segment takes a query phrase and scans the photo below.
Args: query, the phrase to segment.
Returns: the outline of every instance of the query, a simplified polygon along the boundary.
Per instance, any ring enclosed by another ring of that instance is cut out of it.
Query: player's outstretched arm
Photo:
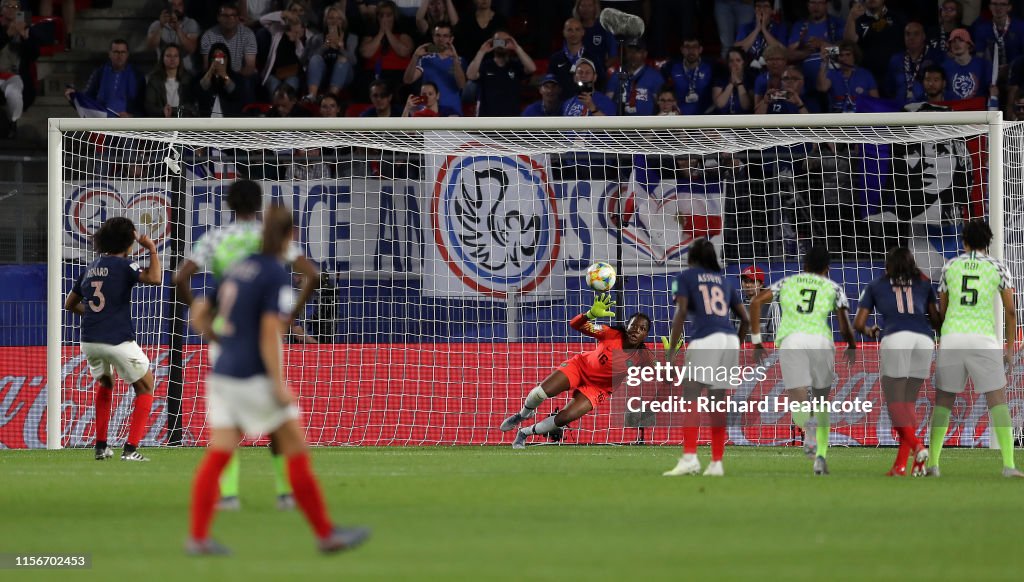
[[[615,313],[609,309],[614,306],[615,302],[611,295],[607,293],[596,295],[592,307],[587,313],[587,317],[592,320],[604,317],[613,317]]]
[[[316,265],[304,255],[297,258],[293,264],[294,269],[302,276],[302,283],[295,307],[291,314],[291,321],[295,321],[303,314],[304,308],[309,299],[319,286],[320,278],[320,272]]]
[[[688,297],[679,294],[676,298],[676,308],[671,326],[670,335],[667,342],[662,341],[666,351],[666,359],[671,360],[679,350],[682,342],[683,331],[688,310]]]
[[[190,324],[201,336],[209,341],[216,340],[216,337],[213,331],[214,312],[214,308],[212,304],[208,299],[204,297],[193,302],[190,312]]]
[[[194,302],[194,297],[191,290],[191,278],[198,270],[198,265],[193,261],[186,259],[179,266],[174,274],[172,279],[176,292],[177,299],[184,305],[190,305]]]
[[[936,333],[941,333],[941,329],[943,321],[943,318],[938,305],[933,301],[927,305],[928,318],[931,324]]]
[[[751,325],[748,313],[740,300],[737,293],[736,298],[731,307],[734,314],[739,320],[740,324],[737,332],[741,345],[746,341],[747,335],[751,329]]]
[[[854,329],[863,335],[873,339],[877,338],[880,329],[876,324],[870,328],[866,327],[867,320],[870,314],[870,310],[862,307],[858,309],[853,325]]]
[[[65,310],[75,313],[79,315],[84,315],[85,311],[85,307],[81,300],[83,298],[77,293],[73,291],[68,294],[64,306]]]
[[[774,294],[771,289],[762,289],[751,301],[748,310],[748,316],[750,324],[751,334],[751,342],[756,347],[761,346],[762,341],[760,333],[761,325],[761,313],[763,305],[772,301]]]
[[[610,294],[600,294],[595,297],[593,305],[589,311],[579,314],[570,321],[570,327],[586,335],[600,340],[613,335],[617,336],[619,332],[610,328],[596,324],[591,321],[601,317],[611,317],[615,314],[609,309],[616,304]]]
[[[155,242],[145,235],[140,235],[137,239],[140,245],[147,249],[150,261],[148,267],[140,272],[139,280],[141,283],[158,285],[163,283],[163,276],[162,267],[157,248]]]

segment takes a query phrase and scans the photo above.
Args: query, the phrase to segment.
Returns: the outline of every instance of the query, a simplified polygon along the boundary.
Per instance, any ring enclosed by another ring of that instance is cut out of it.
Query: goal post
[[[750,265],[764,269],[768,282],[791,272],[807,244],[824,241],[834,252],[837,278],[851,296],[877,275],[886,244],[911,244],[926,270],[933,271],[956,244],[957,223],[966,215],[987,215],[996,239],[991,254],[1006,259],[1016,277],[1024,275],[1024,252],[1006,253],[1004,245],[1024,246],[1019,228],[1004,229],[1004,217],[1024,195],[1019,172],[1024,135],[997,112],[922,112],[808,115],[546,118],[50,119],[48,132],[47,447],[86,446],[95,431],[85,410],[91,403],[71,318],[61,310],[75,272],[89,259],[88,233],[101,218],[123,212],[158,232],[165,271],[173,269],[202,232],[230,221],[223,190],[237,177],[253,178],[264,186],[264,201],[287,203],[296,214],[300,243],[325,274],[327,286],[313,302],[299,332],[319,343],[289,345],[286,374],[299,392],[307,436],[315,444],[496,444],[503,441],[494,420],[519,408],[524,394],[587,342],[567,324],[591,297],[578,276],[589,261],[608,260],[625,251],[620,317],[639,310],[653,315],[652,345],[671,322],[668,280],[685,265],[688,242],[701,235],[712,238],[731,278]],[[136,332],[154,364],[158,397],[166,398],[171,381],[186,385],[171,407],[154,409],[155,425],[144,444],[201,444],[206,437],[199,374],[208,367],[199,342],[172,308],[173,290],[165,286],[135,292]],[[606,408],[573,426],[573,443],[629,442],[637,425]],[[762,431],[729,427],[733,443],[784,444],[789,423],[778,419]],[[882,419],[861,419],[842,443],[888,444]],[[653,442],[676,442],[677,430],[657,427]],[[769,394],[772,387],[749,387],[746,394]],[[177,418],[180,442],[165,415]]]

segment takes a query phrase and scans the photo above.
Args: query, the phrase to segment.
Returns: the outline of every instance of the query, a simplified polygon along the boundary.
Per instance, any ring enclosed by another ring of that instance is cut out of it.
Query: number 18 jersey
[[[731,306],[743,306],[738,289],[729,284],[722,273],[693,266],[677,276],[672,285],[673,300],[680,296],[687,297],[687,310],[694,324],[694,332],[691,341],[719,332],[733,334],[737,331],[729,317]]]
[[[1014,287],[1008,270],[1002,262],[984,253],[971,252],[963,254],[947,262],[943,267],[940,279],[940,293],[948,293],[948,302],[942,329],[942,336],[954,333],[987,335],[996,339],[996,327],[995,300],[1000,290]]]
[[[778,280],[770,287],[774,300],[779,302],[781,309],[781,319],[775,340],[778,347],[786,336],[796,332],[821,336],[833,341],[833,334],[829,318],[834,309],[848,308],[848,300],[841,286],[829,279],[815,274],[804,272]]]

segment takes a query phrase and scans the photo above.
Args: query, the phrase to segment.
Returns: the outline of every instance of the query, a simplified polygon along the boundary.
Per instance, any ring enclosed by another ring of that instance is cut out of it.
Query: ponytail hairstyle
[[[688,264],[691,266],[699,266],[710,271],[721,272],[722,269],[718,261],[716,251],[712,242],[704,236],[693,241],[690,247],[688,255]]]
[[[900,246],[890,250],[886,257],[885,266],[886,273],[894,285],[899,286],[910,286],[914,281],[922,278],[922,274],[916,263],[913,255],[908,248]]]
[[[263,220],[263,238],[261,252],[268,255],[277,256],[283,255],[292,233],[294,224],[291,212],[282,205],[274,205],[266,210]]]

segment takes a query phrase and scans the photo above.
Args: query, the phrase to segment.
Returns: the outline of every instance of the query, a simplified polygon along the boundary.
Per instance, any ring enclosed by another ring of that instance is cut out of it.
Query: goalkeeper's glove
[[[615,301],[610,294],[604,293],[606,294],[599,294],[595,297],[592,308],[587,313],[588,319],[593,320],[602,317],[613,317],[614,313],[609,308],[615,305]]]
[[[665,336],[661,336],[661,341],[666,357],[670,357],[679,351],[682,347],[684,343],[684,338],[681,336],[676,344],[673,348],[670,344],[670,338]]]

